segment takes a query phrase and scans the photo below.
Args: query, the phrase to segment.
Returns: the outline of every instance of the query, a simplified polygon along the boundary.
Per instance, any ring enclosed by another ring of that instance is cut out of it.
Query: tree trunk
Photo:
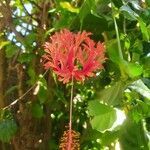
[[[5,67],[5,51],[2,47],[2,49],[0,49],[0,108],[3,108],[5,105],[5,100],[4,102],[5,96],[4,97],[5,93],[4,95],[5,92],[5,81],[6,73],[5,75],[6,70],[5,72],[6,65]]]

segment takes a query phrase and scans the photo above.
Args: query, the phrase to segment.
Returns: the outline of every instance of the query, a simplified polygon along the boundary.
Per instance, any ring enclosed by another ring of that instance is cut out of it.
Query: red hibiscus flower
[[[98,41],[97,45],[89,36],[92,34],[84,31],[83,32],[73,33],[66,29],[63,30],[59,32],[57,32],[52,36],[50,37],[50,41],[45,43],[44,47],[46,53],[47,54],[43,55],[43,60],[45,69],[47,69],[52,68],[54,72],[58,75],[58,79],[64,83],[67,83],[73,78],[79,81],[84,81],[86,76],[87,77],[91,77],[95,75],[95,71],[103,68],[102,64],[105,60],[104,51],[105,53],[104,45]]]

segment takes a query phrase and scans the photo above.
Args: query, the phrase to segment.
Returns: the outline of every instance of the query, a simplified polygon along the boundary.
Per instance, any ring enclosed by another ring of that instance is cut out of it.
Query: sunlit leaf
[[[97,93],[99,98],[105,103],[107,103],[109,105],[117,105],[121,103],[122,103],[123,92],[125,87],[124,87],[125,85],[120,81],[117,82],[113,85],[112,86],[107,88],[103,90],[98,93]]]
[[[135,100],[137,101],[137,105],[133,107],[131,111],[131,115],[134,121],[137,123],[141,120],[146,118],[150,117],[150,113],[149,108],[150,110],[150,105],[149,105],[146,103],[140,100]]]
[[[111,107],[104,104],[102,104],[95,100],[96,101],[90,101],[89,104],[88,108],[89,112],[90,115],[94,117],[92,118],[91,122],[92,128],[97,130],[101,132],[104,132],[105,130],[109,130],[112,126],[114,122],[116,119],[116,113],[115,109],[114,109]]]
[[[137,20],[137,16],[138,17],[140,16],[132,10],[128,5],[123,5],[120,9],[120,11],[124,13],[125,17],[130,20]]]
[[[141,31],[143,35],[143,39],[147,41],[149,41],[149,32],[146,26],[146,25],[140,17],[139,19],[138,19]]]
[[[128,118],[125,122],[120,132],[120,136],[119,140],[121,147],[122,150],[138,150],[142,149],[144,150],[148,150],[148,146],[147,141],[148,143],[148,137],[146,136],[146,132],[143,127],[142,122],[135,123],[131,118]]]
[[[61,2],[60,1],[60,6],[65,9],[66,9],[71,12],[78,13],[79,13],[79,9],[72,6],[69,2],[65,1]]]
[[[142,10],[141,6],[140,5],[138,0],[131,0],[130,2],[134,8],[138,10]]]
[[[9,42],[11,41],[4,41],[0,42],[0,49],[1,49],[5,46],[11,43]]]
[[[130,78],[134,78],[141,75],[143,72],[143,67],[141,65],[134,63],[128,62],[124,60],[122,61],[121,62],[121,67],[123,71],[124,69],[124,71]]]
[[[131,84],[130,88],[131,88],[139,93],[143,96],[149,99],[150,99],[150,89],[143,83],[141,79],[140,79],[136,81]]]

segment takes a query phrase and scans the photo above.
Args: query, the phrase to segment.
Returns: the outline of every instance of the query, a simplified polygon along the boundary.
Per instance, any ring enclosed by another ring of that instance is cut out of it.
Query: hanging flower
[[[95,75],[95,71],[103,68],[102,64],[105,60],[104,52],[105,52],[104,46],[102,43],[98,42],[97,44],[91,39],[90,38],[91,33],[85,31],[76,33],[73,33],[66,29],[63,30],[59,32],[57,32],[52,36],[50,37],[50,41],[45,43],[44,47],[46,53],[47,54],[43,55],[43,60],[45,69],[47,69],[52,68],[54,72],[58,75],[58,79],[64,83],[68,83],[71,79],[72,77],[77,80],[80,81],[84,81],[86,77],[91,77]]]
[[[59,149],[62,150],[80,150],[80,146],[79,139],[80,134],[77,132],[73,130],[69,131],[71,130],[66,130],[68,131],[64,131],[63,135],[60,141]],[[69,136],[70,133],[70,138]]]

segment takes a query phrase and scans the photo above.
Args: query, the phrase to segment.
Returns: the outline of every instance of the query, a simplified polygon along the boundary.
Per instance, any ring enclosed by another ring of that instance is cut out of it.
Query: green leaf
[[[27,63],[31,62],[31,59],[32,61],[35,56],[34,54],[30,53],[22,53],[18,59],[19,62],[22,63]]]
[[[88,133],[87,131],[86,134],[83,138],[83,140],[89,141],[93,140],[97,140],[97,139],[101,138],[102,134],[102,133],[96,130],[91,129],[93,128],[89,128],[87,129]]]
[[[129,38],[126,37],[124,40],[124,45],[126,50],[127,48],[127,51],[130,47],[130,42]]]
[[[147,5],[150,6],[150,0],[146,0]]]
[[[117,41],[118,40],[114,39],[109,41],[106,43],[107,48],[106,46],[108,54],[110,59],[115,63],[119,64],[121,59],[119,53],[118,48]]]
[[[43,116],[44,114],[43,110],[43,106],[37,103],[34,103],[31,108],[32,113],[33,117],[38,118],[44,117]]]
[[[27,80],[28,84],[33,85],[37,80],[36,72],[35,71],[33,67],[31,66],[29,66],[27,72],[29,77],[30,77],[28,81]]]
[[[79,13],[79,9],[72,6],[69,2],[65,1],[61,2],[60,1],[60,6],[64,9],[66,9],[71,12],[75,13]]]
[[[88,111],[89,109],[89,114],[92,116],[94,116],[92,120],[90,121],[93,129],[95,129],[101,132],[103,132],[110,129],[111,128],[113,124],[116,119],[116,113],[115,109],[114,109],[111,107],[104,104],[99,103],[96,99],[95,101],[93,101],[89,102]]]
[[[141,40],[137,39],[136,39],[134,43],[133,48],[129,51],[134,52],[140,54],[144,53],[143,52],[143,45]]]
[[[149,78],[150,76],[150,57],[145,57],[143,61],[143,65],[144,67],[143,66],[144,70],[143,72],[145,73],[143,73],[145,78],[146,77]]]
[[[131,78],[137,77],[138,76],[142,74],[143,70],[142,66],[138,65],[140,64],[128,63],[127,70],[128,73]]]
[[[141,18],[138,18],[138,20],[140,27],[143,37],[143,38],[145,41],[149,41],[149,32],[147,27],[146,26],[146,25]]]
[[[131,84],[130,88],[131,88],[136,91],[143,96],[149,99],[150,99],[150,89],[145,85],[141,79],[140,79],[136,81]]]
[[[94,0],[96,1],[92,1],[91,5],[92,4],[90,7],[92,7],[90,9],[90,13],[99,18],[101,18],[103,14],[103,12],[104,14],[106,10],[107,12],[108,7],[109,2],[110,4],[110,0]]]
[[[150,117],[150,113],[149,108],[150,110],[150,105],[149,105],[146,103],[142,101],[138,100],[136,100],[137,102],[137,104],[133,107],[131,111],[131,115],[134,121],[138,123],[140,120]]]
[[[139,23],[140,28],[143,36],[143,38],[145,41],[149,41],[149,35],[148,30],[146,26],[146,25],[142,19],[143,18],[140,18],[138,14],[131,9],[128,5],[123,5],[120,9],[120,11],[124,13],[125,17],[130,20],[137,20]]]
[[[10,141],[15,134],[17,130],[17,126],[15,122],[13,121],[15,120],[9,119],[3,119],[1,120],[0,121],[0,140],[3,142],[10,142]]]
[[[24,42],[25,46],[27,51],[32,51],[33,47],[34,49],[33,43],[36,42],[37,38],[37,34],[33,32],[32,32],[26,36]]]
[[[39,100],[41,104],[45,102],[46,101],[48,96],[47,89],[47,83],[45,79],[44,80],[43,76],[39,76],[39,81],[38,82],[39,86],[39,90],[37,94],[38,98],[38,100]]]
[[[120,64],[121,69],[127,74],[129,74],[127,75],[131,78],[134,78],[141,75],[143,72],[143,67],[141,65],[134,63],[128,62],[124,60],[122,60]]]
[[[8,45],[7,45],[5,50],[6,54],[6,57],[9,58],[10,58],[15,55],[18,51],[19,50],[17,46],[15,45],[10,44]]]
[[[102,145],[108,146],[112,143],[117,139],[119,135],[119,131],[105,131],[107,132],[103,133],[102,138],[101,136]]]
[[[60,13],[61,11],[61,15],[59,20],[54,23],[54,27],[56,30],[64,28],[69,28],[76,16],[75,15],[77,14],[70,12],[69,12],[65,10],[61,10]]]
[[[142,10],[141,6],[140,5],[138,0],[131,0],[130,2],[134,8],[138,10]]]
[[[93,5],[94,1],[92,0],[85,0],[80,9],[79,14],[80,22],[82,27],[82,25],[83,21],[86,16],[91,13],[91,9]]]
[[[105,18],[103,18],[97,17],[92,14],[88,14],[84,19],[82,27],[83,29],[89,31],[90,33],[91,31],[93,35],[92,36],[93,38],[98,40],[103,36],[101,35],[104,30],[108,30],[108,23]]]
[[[48,95],[47,89],[46,89],[42,86],[40,86],[40,87],[37,97],[38,95],[38,101],[39,99],[40,103],[44,103],[47,99]]]
[[[0,49],[1,49],[7,45],[10,44],[10,41],[3,41],[1,42],[0,43]]]
[[[107,103],[109,105],[117,105],[121,103],[122,101],[123,93],[125,85],[120,81],[117,82],[113,85],[112,86],[105,89],[98,93],[98,96],[100,99],[101,100],[105,103]]]
[[[127,19],[132,20],[136,20],[138,19],[136,18],[140,16],[132,10],[128,5],[123,5],[120,9],[121,13],[122,11],[124,15]]]
[[[122,150],[149,150],[148,147],[148,139],[146,135],[146,131],[145,133],[142,122],[135,123],[131,118],[128,118],[124,123],[124,124],[120,132],[120,136],[119,140],[120,144]]]

